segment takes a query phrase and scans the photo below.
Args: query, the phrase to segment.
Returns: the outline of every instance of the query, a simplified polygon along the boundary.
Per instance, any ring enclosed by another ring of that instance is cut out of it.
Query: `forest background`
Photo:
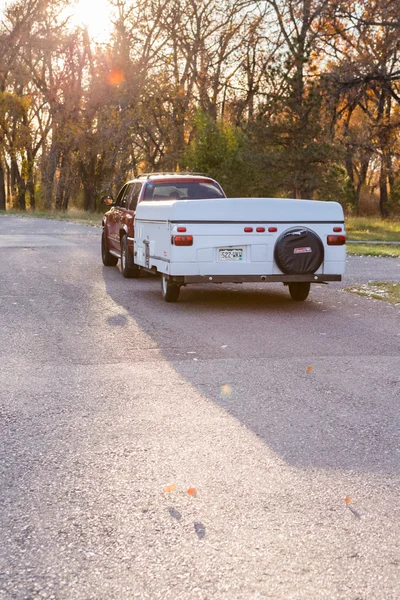
[[[92,38],[89,27],[73,20],[73,3],[63,0],[0,0],[0,209],[65,211],[71,206],[90,211],[100,210],[100,195],[116,192],[124,181],[146,171],[203,171],[218,179],[229,196],[254,196],[311,198],[340,201],[348,213],[379,213],[383,218],[400,214],[400,0],[257,0],[110,0],[107,22],[108,34],[101,40]]]

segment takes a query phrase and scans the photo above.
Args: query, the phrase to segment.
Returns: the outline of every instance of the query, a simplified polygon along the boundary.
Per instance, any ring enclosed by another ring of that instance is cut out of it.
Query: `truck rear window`
[[[215,184],[204,182],[160,183],[153,183],[147,183],[144,195],[144,200],[173,200],[202,199],[223,198],[224,196],[221,190]]]

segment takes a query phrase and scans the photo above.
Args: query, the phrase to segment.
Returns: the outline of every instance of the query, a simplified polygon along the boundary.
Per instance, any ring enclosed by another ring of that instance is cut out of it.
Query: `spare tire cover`
[[[316,233],[306,228],[299,227],[288,230],[281,234],[276,243],[275,248],[275,261],[282,272],[288,274],[311,274],[318,270],[324,259],[324,247],[322,241]]]

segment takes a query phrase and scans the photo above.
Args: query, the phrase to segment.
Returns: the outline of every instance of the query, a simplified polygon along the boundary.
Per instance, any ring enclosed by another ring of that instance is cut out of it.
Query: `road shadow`
[[[161,297],[159,278],[150,276],[143,279],[125,281],[117,270],[103,269],[106,292],[121,309],[121,313],[134,321],[153,341],[162,354],[179,375],[202,394],[245,426],[289,464],[302,469],[335,469],[400,474],[400,463],[394,459],[399,442],[399,417],[397,409],[398,384],[389,372],[384,379],[379,367],[379,355],[389,356],[389,343],[379,331],[380,323],[366,325],[365,321],[358,321],[344,311],[340,313],[334,303],[340,303],[340,291],[327,293],[327,286],[318,286],[312,301],[300,303],[291,300],[287,290],[282,285],[236,286],[192,286],[183,290],[181,300],[174,304],[166,304]],[[317,368],[308,369],[313,358],[325,360],[323,377]],[[366,347],[369,351],[368,360],[361,359]],[[351,326],[352,336],[346,336]]]

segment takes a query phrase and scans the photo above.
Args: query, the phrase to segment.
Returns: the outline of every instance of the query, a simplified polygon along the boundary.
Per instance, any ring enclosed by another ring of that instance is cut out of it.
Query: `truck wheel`
[[[164,274],[162,274],[161,279],[161,286],[163,299],[167,302],[177,302],[180,292],[180,286],[168,280]]]
[[[121,269],[122,275],[126,278],[138,278],[140,275],[140,268],[134,264],[133,257],[129,251],[128,242],[126,235],[124,235],[121,240]]]
[[[310,288],[310,283],[306,282],[295,282],[293,283],[289,283],[289,292],[293,300],[298,301],[302,301],[306,300],[309,294]]]
[[[104,266],[116,266],[118,261],[118,258],[111,254],[108,249],[107,246],[106,238],[104,230],[103,230],[102,234],[101,245],[102,261]]]

